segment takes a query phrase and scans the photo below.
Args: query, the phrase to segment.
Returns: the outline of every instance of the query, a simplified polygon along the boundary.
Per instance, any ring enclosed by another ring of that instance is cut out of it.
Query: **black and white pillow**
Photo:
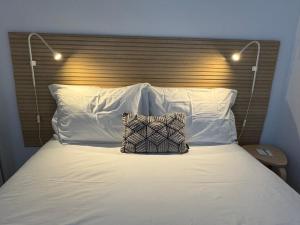
[[[188,151],[188,147],[185,142],[184,128],[185,128],[185,113],[169,113],[165,115],[161,116],[154,116],[134,115],[130,113],[123,113],[123,121],[125,128],[125,132],[123,138],[123,142],[121,152],[128,153],[185,153]]]

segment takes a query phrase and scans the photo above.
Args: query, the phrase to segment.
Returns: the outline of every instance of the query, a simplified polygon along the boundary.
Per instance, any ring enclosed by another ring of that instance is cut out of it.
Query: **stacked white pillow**
[[[122,122],[122,114],[127,113],[158,116],[163,115],[167,113],[178,112],[186,114],[186,142],[192,144],[227,144],[235,142],[237,138],[234,115],[231,109],[236,99],[237,91],[232,89],[218,88],[209,89],[205,88],[172,88],[154,87],[146,83],[119,88],[103,88],[90,86],[64,85],[53,84],[48,87],[57,104],[57,109],[52,120],[53,129],[61,143],[85,144],[98,143],[121,143],[124,130]]]
[[[152,85],[149,89],[149,105],[150,115],[155,115],[159,116],[169,112],[182,112],[186,114],[186,139],[187,143],[202,144],[226,144],[235,142],[237,138],[234,115],[231,109],[236,99],[237,91],[232,89],[218,88],[209,89],[203,88],[170,88],[154,87]]]
[[[139,114],[148,115],[148,105],[147,96],[144,91],[149,84],[144,83],[120,88],[102,88],[90,86],[66,85],[53,84],[48,87],[57,104],[57,111],[56,111],[52,121],[53,128],[61,143],[85,144],[98,143],[119,143],[121,142],[124,129],[122,123],[122,114],[125,112],[131,112],[135,114]]]

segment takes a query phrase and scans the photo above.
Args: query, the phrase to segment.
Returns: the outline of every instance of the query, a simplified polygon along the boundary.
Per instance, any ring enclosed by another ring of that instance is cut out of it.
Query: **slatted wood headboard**
[[[52,47],[63,54],[63,61],[54,61],[47,48],[36,38],[32,38],[33,58],[39,62],[35,68],[41,115],[41,135],[44,142],[50,139],[53,133],[51,125],[51,119],[56,106],[49,93],[47,86],[52,83],[86,85],[94,85],[106,87],[124,86],[140,82],[147,82],[157,86],[184,87],[222,87],[238,89],[238,97],[234,109],[238,133],[240,130],[251,90],[252,74],[251,67],[255,64],[256,50],[255,45],[244,52],[243,57],[240,62],[231,62],[231,54],[238,51],[249,41],[245,40],[226,40],[183,38],[142,37],[102,36],[88,35],[41,34]],[[9,33],[16,89],[17,99],[25,146],[39,146],[35,113],[35,109],[27,43],[28,33],[13,32]],[[251,144],[259,142],[260,137],[268,105],[271,86],[276,63],[279,45],[279,41],[261,41],[261,56],[254,99],[244,134],[240,140],[241,144]]]

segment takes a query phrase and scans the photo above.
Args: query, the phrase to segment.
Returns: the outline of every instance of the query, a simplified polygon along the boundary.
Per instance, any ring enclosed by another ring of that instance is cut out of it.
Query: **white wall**
[[[282,41],[272,93],[271,103],[262,138],[263,142],[273,143],[277,137],[276,132],[279,126],[277,122],[279,118],[278,109],[281,108],[283,92],[287,87],[281,84],[287,84],[287,75],[300,9],[300,0],[294,0],[285,1],[279,0],[250,0],[246,1],[236,0],[150,0],[53,0],[49,1],[35,0],[0,0],[0,103],[1,107],[0,114],[0,134],[4,141],[6,174],[11,174],[28,159],[34,150],[23,148],[21,131],[17,111],[13,76],[7,32],[12,31],[27,31],[73,33],[138,35],[200,37],[224,38],[267,39],[273,39]]]
[[[277,145],[284,149],[290,160],[289,165],[289,182],[298,190],[300,190],[300,17],[299,22],[292,57],[289,75],[287,79],[287,85],[284,85],[283,92],[283,98],[281,102],[280,109],[280,114],[278,118],[279,129],[277,131],[276,137],[274,137],[274,140]]]

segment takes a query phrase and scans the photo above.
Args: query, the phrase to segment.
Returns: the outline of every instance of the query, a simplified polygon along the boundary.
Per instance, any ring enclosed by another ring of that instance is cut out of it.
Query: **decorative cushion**
[[[188,151],[188,147],[185,142],[184,128],[185,126],[185,113],[169,113],[162,116],[154,116],[134,115],[130,113],[123,113],[123,121],[125,128],[125,130],[121,152],[128,153],[185,153]]]

